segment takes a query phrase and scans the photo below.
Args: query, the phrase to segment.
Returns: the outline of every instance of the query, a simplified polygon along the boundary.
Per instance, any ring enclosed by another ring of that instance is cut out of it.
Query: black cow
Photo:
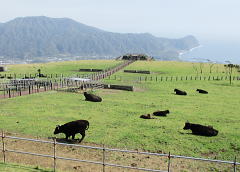
[[[169,110],[165,110],[163,111],[159,111],[153,112],[153,115],[158,116],[167,116],[168,112],[169,113],[171,112]]]
[[[174,92],[178,95],[186,95],[188,94],[184,91],[182,91],[178,89],[174,89]]]
[[[84,139],[85,135],[85,130],[88,130],[89,126],[89,122],[86,120],[77,120],[75,121],[69,122],[63,125],[57,125],[57,127],[55,129],[54,134],[64,133],[66,137],[66,140],[68,140],[68,139],[71,135],[73,140],[75,138],[75,134],[79,133],[83,136],[82,137],[79,141],[80,142]]]
[[[101,102],[102,100],[102,98],[93,94],[92,94],[85,92],[84,91],[85,100],[88,101],[97,102]]]
[[[198,91],[200,93],[204,94],[208,94],[208,92],[204,90],[200,89],[195,90]]]
[[[143,114],[145,115],[141,115],[140,118],[147,119],[155,119],[151,117],[150,114]]]
[[[187,122],[186,121],[184,128],[183,128],[184,130],[191,129],[193,134],[195,135],[208,136],[217,136],[218,132],[219,131],[215,129],[211,126],[205,126],[198,124],[194,124]]]

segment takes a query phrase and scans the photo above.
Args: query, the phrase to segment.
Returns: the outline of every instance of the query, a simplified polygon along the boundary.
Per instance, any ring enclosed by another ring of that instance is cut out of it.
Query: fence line
[[[118,64],[115,66],[106,70],[89,75],[84,75],[82,79],[89,79],[86,81],[80,81],[73,78],[62,78],[63,76],[62,74],[60,79],[51,79],[47,78],[47,80],[36,80],[31,78],[27,79],[20,79],[21,80],[14,79],[9,81],[11,82],[4,83],[0,83],[0,91],[3,91],[3,95],[0,94],[0,98],[10,98],[14,97],[19,96],[36,93],[52,90],[57,90],[60,88],[67,88],[66,90],[68,91],[85,90],[89,88],[93,89],[97,89],[102,88],[105,86],[103,84],[99,82],[101,80],[109,76],[122,69],[128,65],[134,62],[135,61],[125,61],[122,63]],[[26,78],[26,74],[25,77]]]
[[[213,81],[226,80],[230,80],[230,76],[157,76],[155,75],[151,76],[147,76],[129,77],[135,81],[143,82],[148,81],[158,82],[171,81],[192,81],[196,80],[205,81]],[[111,77],[106,78],[109,80],[124,80],[124,79],[128,80],[128,77],[126,76],[119,75],[115,75]],[[231,76],[231,80],[239,80],[240,82],[240,76]]]
[[[122,152],[131,153],[142,154],[152,156],[152,155],[162,157],[167,157],[168,159],[168,172],[170,171],[172,157],[173,158],[188,159],[200,161],[204,161],[216,163],[230,164],[233,165],[233,171],[235,172],[237,171],[237,167],[240,163],[236,161],[236,155],[234,161],[214,160],[213,159],[199,158],[183,156],[175,155],[171,155],[170,152],[168,154],[164,154],[147,152],[142,152],[129,150],[125,150],[109,148],[105,148],[105,146],[101,147],[85,146],[86,145],[72,144],[60,143],[56,142],[56,138],[55,137],[53,141],[49,141],[34,139],[25,138],[12,136],[6,136],[4,132],[2,130],[2,135],[0,136],[2,139],[2,145],[3,160],[5,164],[6,162],[6,152],[11,152],[21,154],[26,154],[34,156],[39,156],[49,158],[53,158],[54,162],[53,166],[54,172],[56,169],[56,160],[59,159],[73,161],[88,163],[102,165],[103,167],[103,171],[105,172],[105,166],[109,166],[122,168],[133,169],[144,171],[165,172],[161,170],[152,169],[127,166],[117,164],[107,163],[105,161],[105,152],[107,151],[111,151]],[[72,146],[90,149],[95,149],[103,151],[102,154],[102,162],[98,161],[94,161],[86,160],[71,158],[56,156],[56,145]],[[7,149],[5,140],[6,138],[10,139],[23,140],[34,142],[38,142],[42,143],[53,144],[53,155],[40,154],[38,153],[27,152],[16,150]]]

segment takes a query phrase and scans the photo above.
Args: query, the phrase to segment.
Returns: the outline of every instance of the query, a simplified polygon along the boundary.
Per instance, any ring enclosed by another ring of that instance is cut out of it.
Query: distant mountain
[[[189,36],[179,39],[169,39],[156,37],[148,33],[137,34],[129,33],[123,34],[104,31],[100,29],[88,26],[67,18],[50,18],[41,16],[39,17],[31,17],[17,18],[5,23],[0,23],[0,56],[7,58],[25,59],[28,58],[41,57],[74,56],[109,56],[114,57],[129,53],[143,53],[152,56],[157,56],[161,58],[178,59],[179,53],[186,51],[199,45],[199,44],[195,37]]]

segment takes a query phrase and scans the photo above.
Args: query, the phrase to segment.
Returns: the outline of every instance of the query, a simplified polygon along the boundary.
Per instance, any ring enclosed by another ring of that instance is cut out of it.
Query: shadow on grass
[[[70,139],[66,140],[65,138],[56,138],[56,141],[60,143],[73,144],[77,144],[82,143],[78,141],[80,141],[80,139],[76,139],[72,140],[74,139]],[[48,139],[52,139],[52,140],[56,137],[48,137]]]
[[[12,164],[4,163],[0,163],[0,166],[7,168],[10,168],[15,170],[16,171],[22,170],[26,170],[30,172],[53,172],[53,170],[45,170],[38,167],[39,166],[34,167],[28,166],[30,167],[18,164]]]
[[[182,135],[191,135],[199,137],[217,137],[215,136],[211,136],[201,135],[190,133],[179,132],[181,131],[177,132]]]

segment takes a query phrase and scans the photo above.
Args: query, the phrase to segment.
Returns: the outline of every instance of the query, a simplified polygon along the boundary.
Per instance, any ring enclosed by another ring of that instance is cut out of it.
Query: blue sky
[[[240,38],[240,24],[239,20],[240,16],[240,0],[37,0],[0,0],[0,22],[6,22],[16,17],[33,16],[42,16],[55,17],[59,18],[64,17],[71,18],[82,23],[109,31],[114,32],[120,32],[124,33],[128,32],[138,33],[147,32],[158,36],[176,38],[191,34],[201,39],[229,40],[234,41],[238,41]]]

